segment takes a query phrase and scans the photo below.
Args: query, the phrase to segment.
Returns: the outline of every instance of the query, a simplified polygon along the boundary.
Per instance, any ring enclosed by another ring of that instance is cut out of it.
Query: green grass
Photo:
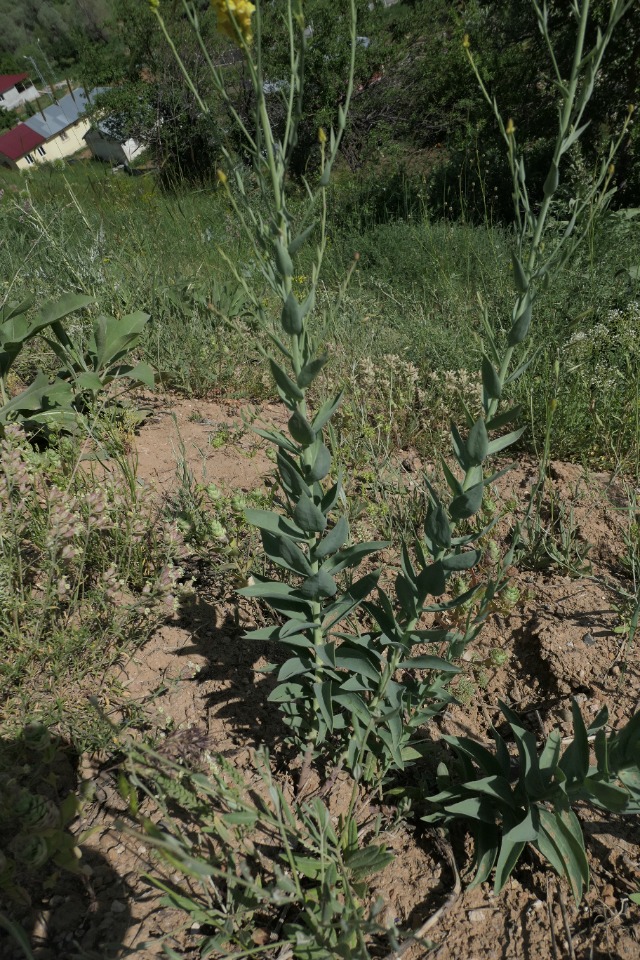
[[[262,336],[245,307],[242,281],[255,283],[260,272],[223,195],[212,188],[168,194],[159,189],[152,174],[132,178],[111,173],[109,167],[87,161],[60,169],[49,166],[30,171],[28,178],[0,171],[1,283],[11,300],[33,295],[37,304],[71,290],[94,295],[100,310],[117,316],[139,308],[151,314],[144,352],[164,385],[201,397],[220,392],[258,400],[267,394],[259,354],[245,349],[250,329],[252,344]],[[360,403],[359,364],[368,359],[379,367],[389,355],[417,368],[420,394],[396,408],[395,441],[402,446],[416,439],[421,453],[427,455],[443,431],[439,413],[451,399],[442,389],[444,371],[477,370],[481,339],[477,296],[481,296],[497,329],[507,329],[512,285],[509,267],[510,234],[506,228],[430,221],[422,203],[409,204],[411,184],[406,183],[408,220],[384,220],[391,213],[383,209],[370,216],[358,206],[358,186],[342,176],[331,201],[322,335],[333,356],[331,376],[348,384],[348,402]],[[533,343],[536,354],[524,378],[512,389],[543,432],[548,402],[558,399],[553,442],[553,456],[606,463],[636,461],[638,444],[638,357],[635,343],[640,255],[640,218],[616,214],[598,224],[587,246],[535,306]],[[350,286],[336,308],[335,295],[356,252],[360,256]],[[35,351],[18,371],[25,380],[45,358]],[[530,449],[541,443],[542,435],[529,432],[522,442]],[[552,370],[558,356],[562,374],[556,391]],[[387,397],[370,415],[380,417],[389,406]],[[264,291],[265,314],[270,315],[270,301]],[[297,283],[304,290],[304,273]]]

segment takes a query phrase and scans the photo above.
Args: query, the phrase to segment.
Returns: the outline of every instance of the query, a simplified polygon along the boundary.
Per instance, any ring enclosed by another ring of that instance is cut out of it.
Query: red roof
[[[8,75],[0,75],[0,94],[2,94],[10,89],[18,83],[28,78],[28,73],[20,73],[22,74]]]
[[[33,148],[45,142],[45,138],[25,124],[21,123],[16,127],[0,136],[0,153],[12,160],[16,161],[20,159],[30,152]]]

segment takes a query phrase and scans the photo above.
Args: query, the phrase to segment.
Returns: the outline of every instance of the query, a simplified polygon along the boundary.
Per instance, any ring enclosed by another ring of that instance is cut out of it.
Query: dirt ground
[[[554,463],[552,477],[559,499],[573,506],[580,541],[590,544],[591,574],[579,579],[554,571],[514,572],[513,584],[521,596],[514,606],[491,619],[465,664],[468,679],[462,704],[452,707],[434,723],[432,735],[469,733],[486,740],[488,725],[498,719],[497,699],[507,700],[541,736],[555,726],[570,734],[570,698],[574,696],[590,716],[607,704],[612,724],[623,723],[640,705],[640,666],[636,649],[625,649],[614,591],[603,582],[619,582],[624,514],[622,493],[605,473],[586,476],[580,467]],[[585,833],[592,876],[590,891],[577,908],[566,885],[547,870],[533,853],[525,854],[502,894],[494,896],[489,885],[466,890],[471,861],[469,841],[462,829],[453,831],[451,849],[462,878],[462,890],[429,931],[437,960],[633,960],[640,957],[640,908],[627,898],[640,888],[640,826],[636,820],[578,811]],[[276,707],[268,703],[269,679],[256,671],[266,662],[266,649],[240,639],[251,618],[251,609],[228,596],[213,595],[205,586],[118,672],[122,701],[141,702],[156,726],[205,727],[212,748],[230,757],[240,770],[250,770],[252,748],[267,743],[284,783],[293,777],[278,746],[282,731]],[[86,811],[77,832],[90,831],[82,846],[93,875],[83,887],[74,882],[49,899],[34,923],[33,938],[37,960],[82,958],[151,957],[162,955],[160,945],[147,942],[172,932],[171,946],[183,957],[194,957],[191,934],[181,914],[159,907],[157,896],[139,877],[150,860],[143,841],[114,832],[114,819],[124,813],[113,770],[101,766],[100,758],[83,757],[81,774],[97,782],[96,800]],[[176,484],[176,460],[182,449],[195,474],[227,489],[260,490],[273,468],[262,441],[242,426],[241,405],[164,398],[140,431],[136,447],[139,477],[165,496]],[[373,884],[403,929],[415,929],[447,902],[455,883],[447,850],[435,829],[416,830],[402,823],[381,837],[397,856]],[[532,467],[507,474],[496,493],[497,500],[524,499],[531,482]],[[498,647],[508,655],[503,666],[480,672],[477,663]],[[415,946],[403,956],[409,960],[428,955],[424,948]],[[231,439],[218,447],[209,440],[221,431]],[[281,416],[275,407],[261,411],[266,419]],[[330,805],[337,814],[340,802],[338,790]]]

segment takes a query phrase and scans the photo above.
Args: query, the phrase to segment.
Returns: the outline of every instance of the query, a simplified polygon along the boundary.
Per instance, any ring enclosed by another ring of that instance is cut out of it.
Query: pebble
[[[488,921],[493,915],[493,911],[488,908],[476,908],[468,911],[468,918],[471,923],[478,923]]]
[[[582,638],[583,641],[586,645],[591,646],[595,645],[597,641],[588,631]]]
[[[111,904],[110,908],[111,912],[116,914],[125,912],[127,908],[123,902],[118,900],[114,900]]]

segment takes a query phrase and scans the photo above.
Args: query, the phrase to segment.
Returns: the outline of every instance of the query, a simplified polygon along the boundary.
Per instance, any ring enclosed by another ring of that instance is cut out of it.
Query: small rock
[[[117,914],[125,912],[127,908],[123,902],[118,900],[114,900],[111,904],[110,911]]]
[[[470,922],[475,923],[486,922],[484,921],[490,920],[493,915],[493,911],[488,908],[476,908],[468,911],[468,918]]]
[[[587,631],[582,638],[583,642],[588,646],[592,646],[596,644],[596,639]]]

